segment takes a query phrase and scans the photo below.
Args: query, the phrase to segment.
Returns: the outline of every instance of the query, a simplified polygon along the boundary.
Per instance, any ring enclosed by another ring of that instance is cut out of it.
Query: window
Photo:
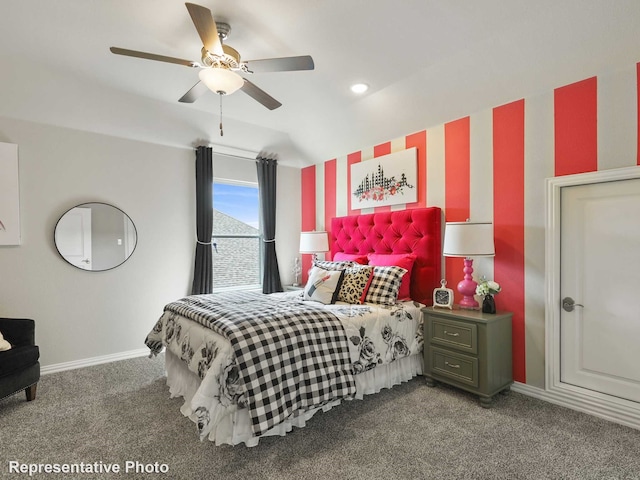
[[[220,289],[232,287],[255,287],[261,285],[261,234],[259,220],[259,203],[258,188],[256,184],[215,179],[213,186],[213,253],[213,285],[215,289]]]

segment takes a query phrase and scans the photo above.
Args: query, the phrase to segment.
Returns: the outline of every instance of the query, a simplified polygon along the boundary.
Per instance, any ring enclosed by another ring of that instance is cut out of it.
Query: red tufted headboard
[[[353,254],[366,254],[370,253],[387,254],[413,253],[417,256],[412,273],[411,284],[411,298],[427,305],[432,305],[433,289],[440,287],[442,260],[442,230],[441,209],[437,207],[424,208],[333,218],[331,222],[331,257],[337,252]]]

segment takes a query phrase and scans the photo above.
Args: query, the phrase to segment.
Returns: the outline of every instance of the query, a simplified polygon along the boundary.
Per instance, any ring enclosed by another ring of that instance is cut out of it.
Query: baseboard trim
[[[640,429],[640,409],[630,408],[620,405],[613,406],[609,403],[600,401],[583,395],[549,391],[544,389],[517,382],[512,385],[513,391],[549,402],[554,404],[585,413],[619,424],[636,429]]]
[[[145,356],[149,356],[149,349],[147,348],[134,350],[90,358],[55,364],[44,366],[41,369],[41,374],[45,375],[58,372],[76,369],[123,360]]]

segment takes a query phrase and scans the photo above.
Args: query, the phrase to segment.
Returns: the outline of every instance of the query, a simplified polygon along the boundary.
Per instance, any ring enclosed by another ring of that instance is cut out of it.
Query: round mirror
[[[56,247],[61,256],[70,264],[83,270],[96,271],[108,270],[119,266],[131,256],[136,246],[137,240],[137,234],[134,224],[128,215],[121,210],[111,205],[102,203],[85,203],[72,208],[62,215],[56,224],[54,238]]]

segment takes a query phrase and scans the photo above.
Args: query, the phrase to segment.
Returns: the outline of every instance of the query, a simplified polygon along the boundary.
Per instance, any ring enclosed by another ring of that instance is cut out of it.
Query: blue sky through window
[[[259,209],[258,188],[256,187],[219,183],[214,183],[213,192],[213,205],[214,209],[233,217],[255,228],[259,228]]]

